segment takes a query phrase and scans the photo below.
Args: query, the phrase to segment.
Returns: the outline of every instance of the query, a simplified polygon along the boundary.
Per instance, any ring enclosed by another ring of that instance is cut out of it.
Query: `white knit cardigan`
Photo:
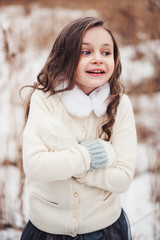
[[[121,210],[120,193],[125,192],[129,187],[134,176],[136,155],[136,134],[134,118],[132,108],[128,98],[125,94],[121,98],[118,108],[112,135],[110,142],[104,141],[104,134],[101,140],[105,147],[107,154],[110,158],[110,164],[101,169],[90,171],[91,158],[87,148],[79,144],[83,141],[91,139],[98,139],[98,135],[102,123],[105,119],[105,114],[99,114],[94,107],[86,114],[80,117],[76,114],[72,114],[69,108],[73,110],[72,105],[76,101],[73,93],[75,89],[65,95],[70,103],[68,108],[60,95],[47,96],[49,94],[36,90],[32,96],[28,120],[24,131],[23,140],[23,160],[26,177],[26,184],[29,194],[29,218],[34,225],[38,228],[49,233],[70,235],[74,236],[104,228],[110,225],[116,221],[120,215]],[[80,89],[76,90],[76,95],[79,103],[83,101],[83,95]],[[103,105],[101,113],[107,108],[107,102],[104,104],[107,94],[98,105]],[[104,88],[98,90],[102,95]],[[97,95],[97,92],[92,94]],[[91,102],[95,101],[96,97]]]

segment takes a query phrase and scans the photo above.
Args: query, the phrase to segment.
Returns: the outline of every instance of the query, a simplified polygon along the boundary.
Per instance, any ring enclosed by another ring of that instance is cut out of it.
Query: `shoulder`
[[[129,111],[134,111],[132,109],[132,105],[130,100],[128,96],[125,94],[124,94],[120,97],[120,101],[119,104],[117,108],[117,113],[121,114]]]
[[[41,90],[36,89],[32,94],[31,96],[31,100],[39,100],[37,99],[41,100],[40,99],[45,101],[49,96],[49,93],[48,92],[46,93]]]
[[[30,100],[29,113],[31,113],[32,112],[35,116],[35,114],[39,115],[48,114],[53,114],[54,110],[55,107],[58,101],[58,98],[56,94],[51,96],[49,92],[46,92],[46,93],[41,90],[35,90],[32,94]]]
[[[132,106],[131,102],[129,98],[126,94],[123,94],[120,99],[119,105],[118,105],[117,109],[116,120],[117,124],[121,122],[121,121],[125,121],[125,120],[129,121],[134,119],[134,115]]]
[[[122,96],[120,98],[120,102],[118,107],[132,107],[132,106],[131,102],[129,98],[126,94],[122,94]]]
[[[121,97],[120,102],[117,109],[117,112],[114,125],[113,127],[113,131],[112,140],[113,142],[113,138],[117,137],[118,135],[116,134],[124,134],[124,136],[126,136],[131,135],[133,138],[133,135],[136,139],[136,133],[135,118],[131,102],[129,98],[126,94],[123,94]]]
[[[33,101],[33,103],[45,105],[55,105],[53,104],[57,103],[58,99],[59,99],[57,95],[57,94],[52,95],[51,96],[49,92],[44,92],[41,90],[37,90],[37,89],[32,93],[31,100],[31,104]]]

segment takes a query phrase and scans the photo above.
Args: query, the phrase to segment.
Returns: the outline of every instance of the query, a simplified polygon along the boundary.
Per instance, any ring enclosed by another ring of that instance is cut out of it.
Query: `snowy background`
[[[24,120],[24,106],[22,101],[19,96],[19,91],[22,86],[33,83],[36,79],[36,77],[45,62],[55,37],[63,27],[70,21],[79,17],[88,16],[100,16],[100,13],[94,9],[81,10],[65,8],[43,8],[33,5],[29,9],[19,5],[12,5],[8,6],[0,7],[0,110],[1,108],[0,117],[0,240],[15,240],[19,239],[22,229],[27,219],[27,195],[23,187],[24,183],[24,175],[22,170],[21,153],[21,143],[22,131]],[[131,186],[127,193],[123,194],[122,199],[122,204],[130,219],[132,232],[135,239],[156,240],[160,239],[160,143],[159,128],[160,130],[160,71],[159,67],[160,63],[160,44],[159,40],[155,38],[133,44],[124,45],[120,41],[120,51],[123,70],[121,80],[125,86],[134,108],[138,137],[138,142],[137,165],[135,177]]]

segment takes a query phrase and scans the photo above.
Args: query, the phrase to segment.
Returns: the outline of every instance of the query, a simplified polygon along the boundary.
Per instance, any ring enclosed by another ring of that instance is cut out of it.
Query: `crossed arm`
[[[40,95],[36,94],[32,98],[28,120],[23,137],[23,153],[24,169],[27,176],[30,180],[44,182],[63,180],[62,181],[73,177],[79,182],[113,192],[123,192],[127,190],[134,175],[136,152],[136,136],[134,119],[132,109],[129,100],[125,97],[121,104],[124,104],[117,110],[121,112],[116,114],[121,116],[116,119],[111,141],[112,142],[105,142],[107,141],[96,139],[102,145],[107,157],[103,164],[101,164],[96,169],[92,168],[93,156],[90,149],[82,143],[77,143],[73,135],[53,116],[51,116],[50,112],[43,98]],[[62,148],[56,147],[58,143],[63,142],[63,138],[65,141]],[[44,127],[47,120],[46,129]]]

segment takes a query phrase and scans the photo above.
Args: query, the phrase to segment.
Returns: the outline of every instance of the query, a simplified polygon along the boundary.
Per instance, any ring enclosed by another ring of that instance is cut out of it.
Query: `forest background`
[[[0,111],[0,227],[0,240],[14,240],[19,239],[22,229],[27,220],[27,194],[24,187],[24,180],[25,178],[22,165],[22,130],[24,123],[24,103],[19,96],[19,91],[22,86],[33,83],[42,67],[47,57],[54,40],[59,32],[67,23],[76,18],[87,16],[97,16],[102,18],[107,21],[120,47],[120,51],[123,70],[121,80],[124,85],[133,105],[135,116],[138,139],[137,165],[136,170],[135,177],[129,191],[122,196],[122,204],[129,217],[134,240],[138,239],[143,240],[160,240],[160,137],[159,133],[160,125],[160,38],[160,0],[154,0],[67,0],[0,0]]]

